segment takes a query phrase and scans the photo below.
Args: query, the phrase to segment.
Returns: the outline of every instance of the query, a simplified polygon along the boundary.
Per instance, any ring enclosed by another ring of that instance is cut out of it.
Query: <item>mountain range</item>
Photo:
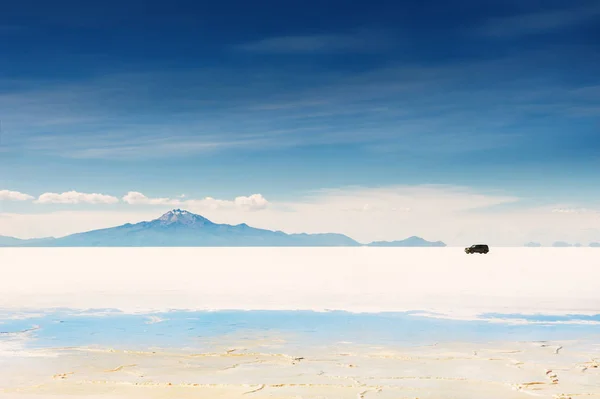
[[[133,224],[129,223],[115,227],[78,233],[58,238],[46,238],[25,240],[0,236],[0,246],[7,247],[257,247],[287,247],[329,247],[364,246],[387,247],[443,247],[447,245],[440,241],[430,242],[418,237],[411,237],[405,240],[388,242],[380,241],[367,244],[362,244],[345,235],[332,233],[314,234],[292,234],[251,227],[244,223],[236,225],[220,224],[215,223],[202,216],[180,209],[174,209],[153,220]]]
[[[523,245],[526,247],[541,247],[542,245],[540,243],[536,242],[529,242]]]
[[[437,241],[433,242],[427,241],[419,237],[413,236],[404,240],[396,241],[376,241],[369,244],[367,246],[378,247],[444,247],[447,245],[441,241]]]
[[[559,248],[576,247],[583,247],[580,243],[572,244],[565,242],[561,241],[557,241],[557,242],[552,243],[551,247]],[[539,243],[535,242],[530,242],[523,245],[526,247],[541,247],[543,246]],[[592,242],[587,246],[592,247],[600,247],[600,243],[596,242]]]

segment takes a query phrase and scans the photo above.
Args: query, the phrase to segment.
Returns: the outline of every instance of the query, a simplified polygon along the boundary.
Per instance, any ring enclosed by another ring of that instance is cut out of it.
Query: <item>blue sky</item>
[[[272,200],[287,201],[314,190],[351,186],[374,187],[433,184],[469,187],[476,190],[498,190],[539,202],[573,203],[589,207],[597,205],[600,180],[600,1],[360,1],[220,1],[96,1],[23,1],[4,4],[0,16],[0,117],[3,129],[0,144],[0,188],[38,197],[41,193],[72,191],[120,196],[132,190],[154,197],[188,196],[226,198],[259,193]],[[4,212],[34,212],[22,203],[1,201]]]

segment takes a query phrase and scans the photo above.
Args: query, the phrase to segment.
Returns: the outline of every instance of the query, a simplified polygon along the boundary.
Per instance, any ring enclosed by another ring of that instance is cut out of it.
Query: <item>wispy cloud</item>
[[[89,146],[85,148],[76,149],[70,148],[64,150],[63,155],[71,158],[88,159],[132,159],[163,157],[170,157],[174,155],[183,155],[198,154],[220,150],[243,147],[248,148],[254,146],[259,145],[261,140],[255,139],[238,139],[230,137],[219,140],[212,140],[209,138],[188,136],[184,137],[162,137],[158,138],[154,137],[147,140],[136,140],[136,143],[126,144],[120,141],[98,146]]]
[[[422,154],[424,153],[441,155],[454,154],[460,154],[505,148],[522,139],[523,133],[492,133],[477,130],[470,134],[458,133],[436,133],[422,134],[407,142],[397,141],[378,143],[366,146],[370,150],[383,153],[388,152],[418,153]]]
[[[599,211],[597,210],[585,208],[576,208],[562,207],[552,208],[552,213],[567,214],[582,214],[599,213]]]
[[[340,53],[371,53],[383,51],[391,47],[391,43],[390,39],[381,33],[369,32],[360,32],[353,34],[333,34],[311,35],[285,36],[267,38],[257,41],[243,44],[237,47],[239,50],[256,53],[297,54]]]
[[[136,159],[195,155],[224,150],[248,151],[327,144],[348,144],[397,151],[407,148],[424,154],[446,142],[444,154],[461,153],[472,147],[476,136],[477,149],[488,149],[520,145],[523,137],[533,134],[527,124],[533,115],[538,122],[544,117],[564,118],[589,117],[599,102],[589,82],[584,86],[569,85],[552,80],[552,63],[534,77],[528,63],[541,64],[555,55],[536,52],[528,56],[435,66],[392,65],[360,72],[334,73],[325,69],[288,68],[282,69],[263,67],[241,71],[236,69],[186,71],[176,74],[167,72],[122,74],[62,85],[19,83],[19,90],[0,93],[0,109],[4,110],[2,148],[4,152],[40,154],[82,159]]]
[[[596,5],[568,8],[524,14],[490,20],[483,29],[485,33],[491,36],[502,37],[510,37],[551,32],[555,30],[594,20],[600,16],[600,4],[594,4]]]
[[[26,27],[22,25],[6,24],[0,24],[0,34],[7,34],[18,33],[26,31],[27,29]]]

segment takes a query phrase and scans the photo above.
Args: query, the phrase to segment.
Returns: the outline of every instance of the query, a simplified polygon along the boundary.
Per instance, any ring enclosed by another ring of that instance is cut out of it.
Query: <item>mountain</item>
[[[215,223],[202,216],[179,209],[174,209],[153,220],[79,233],[59,238],[50,238],[26,240],[0,236],[0,246],[21,247],[255,247],[259,246],[302,247],[365,246],[342,234],[329,233],[319,234],[292,234],[251,227],[244,223],[236,225],[220,224]],[[365,245],[375,247],[446,247],[442,241],[430,242],[418,237],[414,236],[404,240],[387,242],[383,241],[375,242]]]
[[[431,242],[423,239],[423,238],[413,236],[406,239],[397,241],[377,241],[367,244],[367,246],[376,247],[444,247],[447,245],[441,241]]]
[[[593,247],[600,248],[600,243],[596,242],[593,242],[589,244],[589,247]]]
[[[542,245],[540,243],[534,242],[530,242],[523,245],[526,247],[541,247]]]
[[[232,225],[215,223],[203,217],[184,210],[176,209],[166,213],[157,219],[133,224],[128,223],[120,226],[74,234],[57,239],[32,242],[26,239],[10,246],[92,247],[189,247],[250,246],[361,246],[358,242],[342,234],[289,234],[279,231],[273,231],[251,227],[246,224]]]

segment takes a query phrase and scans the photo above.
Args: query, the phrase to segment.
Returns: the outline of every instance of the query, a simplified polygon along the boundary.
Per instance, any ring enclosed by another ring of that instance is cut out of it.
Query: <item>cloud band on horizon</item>
[[[212,197],[206,197],[202,199],[183,199],[184,195],[179,196],[179,198],[150,198],[140,192],[130,191],[120,199],[115,196],[97,193],[84,193],[72,190],[67,192],[59,193],[49,192],[41,194],[37,199],[34,196],[16,191],[6,190],[0,190],[0,201],[31,201],[35,204],[53,204],[74,205],[78,204],[103,205],[117,204],[121,202],[131,205],[159,205],[204,207],[211,209],[225,209],[234,207],[250,211],[262,210],[268,207],[270,203],[265,197],[258,193],[247,196],[239,196],[231,200],[216,199]]]
[[[230,224],[246,223],[252,226],[291,233],[340,232],[363,242],[394,240],[415,235],[431,240],[441,240],[450,245],[474,241],[484,241],[492,245],[521,245],[530,241],[553,242],[558,241],[577,242],[600,241],[600,208],[578,204],[533,202],[525,198],[490,192],[483,192],[464,187],[444,185],[406,185],[382,187],[346,187],[313,191],[293,199],[268,201],[262,195],[238,196],[231,200],[216,199],[211,197],[185,199],[181,196],[169,197],[149,197],[139,192],[131,191],[124,195],[121,200],[106,207],[96,199],[95,210],[77,205],[89,204],[90,194],[69,194],[70,203],[56,193],[44,203],[30,202],[37,210],[60,197],[62,210],[54,208],[46,213],[1,213],[0,235],[28,237],[58,236],[76,232],[153,219],[160,213],[176,207],[200,214],[216,222]]]

